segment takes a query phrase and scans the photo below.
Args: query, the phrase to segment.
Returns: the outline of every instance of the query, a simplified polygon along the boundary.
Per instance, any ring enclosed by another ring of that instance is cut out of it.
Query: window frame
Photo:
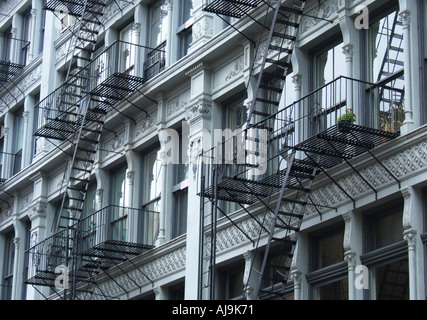
[[[11,231],[6,234],[5,248],[4,252],[5,252],[4,266],[2,279],[3,289],[2,299],[7,300],[12,300],[12,288],[14,272],[15,248],[14,240],[15,236],[14,231]]]
[[[399,261],[403,259],[408,259],[408,252],[407,243],[403,238],[403,232],[401,240],[376,249],[375,242],[375,221],[379,219],[395,213],[399,211],[403,211],[403,198],[398,198],[388,202],[388,203],[373,208],[362,213],[362,221],[363,241],[362,245],[363,249],[363,253],[360,257],[362,265],[368,266],[369,272],[369,281],[376,284],[376,272],[377,268]],[[368,290],[364,290],[363,295],[366,300],[376,299],[376,293],[375,286],[370,285]]]
[[[315,231],[309,234],[309,250],[310,254],[309,261],[310,271],[306,276],[310,288],[309,293],[309,299],[320,299],[318,289],[330,284],[347,279],[348,282],[348,267],[347,263],[344,259],[344,245],[342,242],[342,254],[343,252],[342,260],[332,264],[320,268],[320,241],[328,237],[328,236],[342,233],[344,238],[345,226],[344,221],[340,221],[336,223],[320,230]],[[348,289],[347,291],[347,300],[348,298]]]

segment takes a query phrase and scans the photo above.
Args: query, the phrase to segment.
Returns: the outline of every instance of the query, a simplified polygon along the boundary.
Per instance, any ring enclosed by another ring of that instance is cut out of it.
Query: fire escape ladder
[[[252,263],[250,274],[254,274],[256,279],[256,284],[254,290],[254,299],[261,299],[283,298],[298,237],[307,206],[310,205],[309,196],[314,179],[318,171],[318,163],[305,160],[299,160],[295,158],[295,152],[292,152],[287,158],[287,170],[278,170],[277,175],[283,174],[283,181],[274,210],[275,211],[267,210],[263,219],[263,224],[269,228],[268,233],[260,232],[257,244],[255,251],[255,255],[262,254],[262,262],[259,269]],[[298,188],[289,193],[291,184]],[[267,240],[265,246],[261,239],[267,235]]]
[[[257,54],[252,69],[252,74],[255,70],[259,65],[259,73],[256,86],[253,90],[253,95],[247,118],[246,127],[249,127],[257,119],[261,119],[267,116],[275,113],[278,109],[285,84],[286,77],[291,64],[291,58],[294,48],[306,1],[294,0],[288,5],[284,5],[279,1],[273,1],[271,6],[274,10],[271,26],[265,26],[265,30],[268,31],[268,37],[265,44],[263,43],[264,39],[260,38],[257,48]],[[261,62],[258,66],[258,58],[261,58]]]

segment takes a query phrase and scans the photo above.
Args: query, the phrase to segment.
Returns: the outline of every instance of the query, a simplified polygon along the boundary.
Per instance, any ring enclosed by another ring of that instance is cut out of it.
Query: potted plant
[[[346,109],[346,112],[337,119],[338,127],[338,129],[342,132],[348,132],[348,126],[346,125],[355,123],[356,121],[356,116],[352,109]]]

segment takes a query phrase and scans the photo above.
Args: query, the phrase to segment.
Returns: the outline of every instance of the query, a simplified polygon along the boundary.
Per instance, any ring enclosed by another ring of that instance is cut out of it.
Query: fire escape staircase
[[[69,15],[77,17],[76,25],[70,28],[72,35],[67,57],[68,65],[66,79],[63,84],[50,95],[40,102],[38,106],[45,116],[45,124],[38,129],[35,135],[50,140],[69,141],[72,147],[70,151],[64,151],[69,160],[62,182],[61,193],[61,204],[54,221],[52,230],[53,236],[27,251],[34,261],[35,273],[27,280],[27,284],[47,286],[55,289],[56,268],[60,262],[69,268],[70,289],[58,294],[62,299],[76,299],[82,295],[90,298],[94,296],[97,288],[96,278],[101,271],[108,276],[106,270],[148,250],[153,246],[111,240],[107,240],[83,251],[81,245],[83,237],[81,227],[84,220],[83,211],[95,159],[108,112],[146,81],[145,79],[116,71],[101,81],[97,78],[94,53],[98,34],[103,27],[102,20],[107,0],[87,0],[80,2],[65,0],[51,0],[45,5],[45,10],[55,11],[60,7],[67,6]],[[105,294],[101,293],[104,299],[112,298]],[[87,282],[87,287],[81,284]],[[66,215],[61,214],[66,211]]]
[[[269,173],[256,177],[247,174],[261,164],[246,162],[243,166],[234,159],[233,164],[226,163],[202,165],[201,180],[201,227],[209,226],[201,237],[201,271],[199,291],[199,298],[215,299],[219,297],[215,287],[217,267],[216,262],[218,217],[220,213],[238,229],[253,244],[255,253],[242,298],[253,299],[273,299],[284,298],[291,268],[291,264],[304,216],[309,208],[320,213],[323,206],[312,201],[310,194],[313,182],[318,173],[323,172],[336,183],[327,171],[331,168],[343,162],[350,164],[349,160],[361,154],[368,152],[373,155],[370,150],[397,137],[400,133],[392,133],[348,123],[336,124],[296,145],[288,144],[296,130],[292,112],[284,119],[280,119],[279,107],[286,77],[290,66],[290,61],[306,1],[220,1],[211,1],[204,10],[239,18],[248,14],[257,5],[264,2],[268,14],[272,14],[271,24],[263,26],[268,36],[265,45],[269,50],[265,50],[260,64],[255,63],[260,60],[255,58],[252,72],[257,69],[259,73],[251,104],[249,108],[247,121],[243,129],[245,140],[257,145],[257,151],[246,151],[246,159],[260,154],[261,130],[267,131],[267,151],[273,147],[273,141],[280,141],[279,151],[274,152],[268,151],[267,161]],[[231,217],[225,208],[223,203],[235,203],[251,218],[258,229],[256,237]],[[203,152],[202,157],[207,163],[214,160],[217,150],[213,149],[207,152]],[[265,210],[261,215],[253,213],[247,206],[261,203]],[[257,49],[259,55],[265,38],[261,37]],[[253,290],[253,295],[245,292],[250,286]],[[205,209],[208,202],[212,203],[209,212]],[[351,199],[346,190],[337,184],[346,195]],[[248,134],[255,129],[256,134]]]

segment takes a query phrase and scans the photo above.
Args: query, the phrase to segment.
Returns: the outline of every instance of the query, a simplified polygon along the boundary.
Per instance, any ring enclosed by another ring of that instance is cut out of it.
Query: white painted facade
[[[191,15],[187,21],[181,21],[183,0],[167,0],[165,4],[166,65],[164,70],[149,80],[116,107],[120,112],[110,110],[92,174],[94,190],[93,211],[113,205],[114,184],[113,177],[118,168],[126,168],[124,207],[141,208],[148,203],[147,155],[161,146],[159,135],[166,129],[182,130],[182,148],[188,155],[185,175],[180,180],[177,166],[161,163],[156,172],[158,181],[158,232],[153,242],[155,248],[97,276],[98,289],[109,296],[122,299],[199,299],[200,235],[200,176],[198,152],[211,147],[202,134],[226,127],[227,112],[241,95],[249,76],[254,49],[252,43],[234,28],[239,30],[253,41],[257,41],[258,27],[250,18],[231,19],[234,29],[216,15],[202,11],[203,0],[193,0]],[[395,9],[402,23],[405,85],[404,121],[400,137],[375,149],[373,153],[398,180],[400,184],[366,153],[350,161],[376,189],[376,193],[345,163],[334,168],[330,173],[354,199],[354,203],[322,173],[316,178],[311,196],[323,205],[322,214],[309,210],[302,226],[288,289],[289,296],[297,300],[344,298],[355,300],[386,298],[380,280],[390,265],[403,267],[402,299],[422,300],[426,298],[427,200],[427,92],[427,2],[423,0],[398,0]],[[0,121],[3,137],[2,178],[6,179],[0,186],[0,299],[41,299],[45,296],[55,297],[48,287],[24,285],[30,262],[24,251],[50,236],[65,165],[63,152],[46,139],[35,139],[37,103],[52,92],[60,84],[71,32],[58,29],[58,18],[49,10],[43,19],[43,0],[19,1],[5,0],[0,5],[0,34],[10,29],[17,39],[21,37],[23,16],[30,11],[29,52],[24,69],[0,88]],[[371,19],[390,8],[390,1],[323,0],[311,0],[302,23],[292,59],[293,71],[288,77],[286,103],[291,103],[315,91],[313,58],[336,41],[339,55],[344,54],[345,65],[339,65],[339,74],[364,81],[366,37],[368,31],[356,29],[355,21],[367,6]],[[238,298],[233,288],[242,286],[252,258],[253,246],[227,218],[217,222],[218,299]],[[150,45],[150,12],[156,1],[109,1],[103,19],[105,28],[99,36],[99,51],[120,39],[120,31],[129,24],[138,45]],[[13,175],[17,120],[18,110],[22,110],[23,126],[21,169]],[[384,222],[390,224],[389,232],[393,233],[396,211],[399,223],[399,234],[382,247],[374,247]],[[255,232],[256,226],[243,210],[227,213],[247,233]],[[317,260],[331,244],[340,249],[339,261],[321,268]],[[191,43],[186,54],[180,54],[181,33],[191,28]],[[137,242],[141,231],[129,218],[127,230],[130,242]],[[368,267],[368,290],[359,289],[361,265]],[[265,8],[261,5],[250,14],[257,19],[263,16]],[[263,208],[261,203],[246,208],[256,215]],[[353,109],[362,120],[364,112],[356,101]],[[135,68],[143,69],[142,60],[135,62]],[[57,143],[64,151],[71,146]],[[131,104],[136,104],[149,113],[142,112]],[[188,121],[188,133],[182,121]]]

